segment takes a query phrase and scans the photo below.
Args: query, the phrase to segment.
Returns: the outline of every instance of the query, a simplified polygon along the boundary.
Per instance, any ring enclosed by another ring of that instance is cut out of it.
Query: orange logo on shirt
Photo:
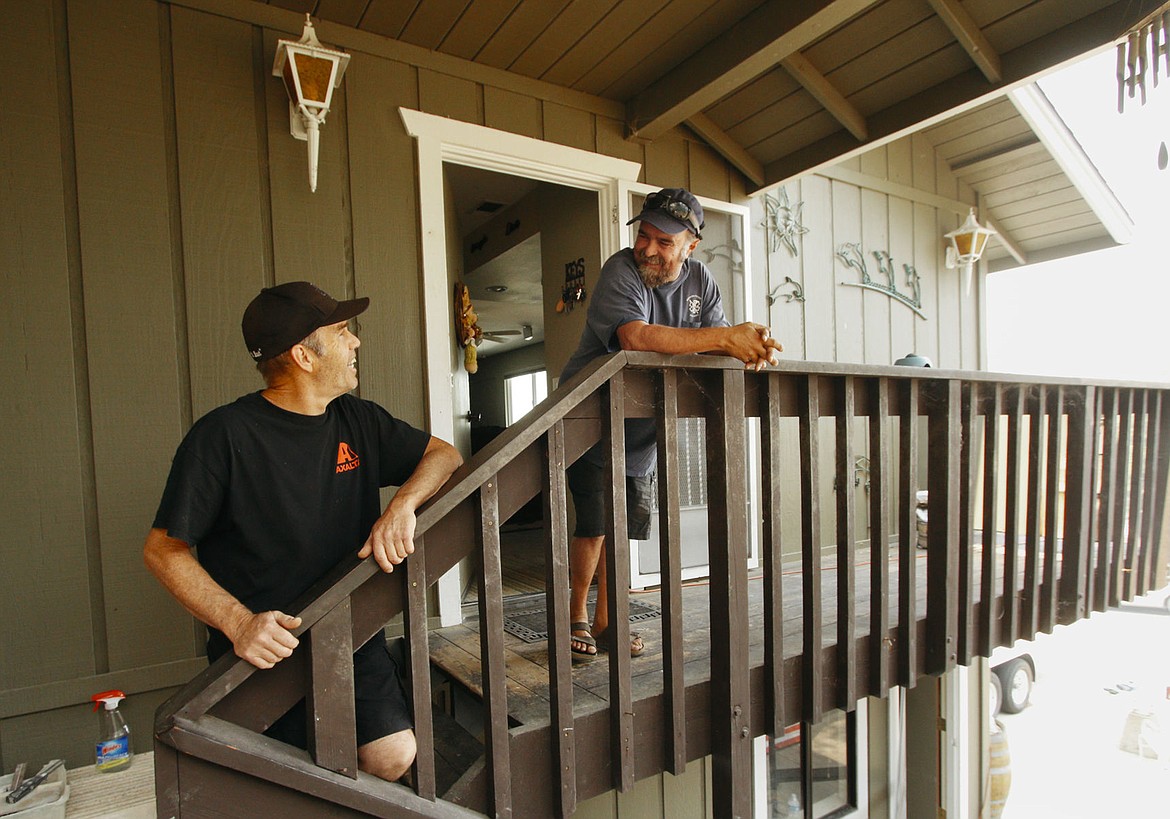
[[[360,464],[360,459],[356,452],[353,451],[348,444],[344,442],[339,442],[336,472],[338,474],[356,469]]]

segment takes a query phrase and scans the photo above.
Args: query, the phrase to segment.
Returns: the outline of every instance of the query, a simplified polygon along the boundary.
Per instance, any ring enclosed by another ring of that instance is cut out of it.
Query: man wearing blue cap
[[[734,357],[756,371],[776,362],[782,347],[764,326],[748,322],[730,327],[723,311],[720,294],[710,270],[692,255],[701,238],[704,223],[702,206],[688,190],[670,187],[647,196],[641,212],[628,224],[639,223],[635,245],[615,253],[603,266],[587,312],[586,324],[578,347],[561,374],[562,383],[595,358],[621,350],[680,354],[714,352]],[[576,526],[570,549],[570,593],[571,649],[575,660],[590,660],[606,644],[608,619],[604,552],[605,494],[610,491],[603,470],[604,454],[599,443],[567,470],[576,513]],[[656,431],[652,419],[626,420],[627,517],[629,538],[643,540],[649,537],[652,477],[656,466]],[[590,626],[587,607],[588,592],[595,573],[599,581],[595,615]],[[645,651],[640,637],[632,634],[629,649],[634,657]]]
[[[210,412],[195,423],[179,447],[143,554],[149,569],[189,612],[208,626],[207,656],[211,662],[230,651],[259,668],[269,668],[291,655],[299,642],[294,633],[302,621],[291,613],[310,587],[342,561],[371,557],[388,573],[414,551],[415,510],[441,487],[463,460],[452,446],[391,416],[380,406],[348,394],[357,387],[357,340],[347,323],[367,308],[368,298],[339,301],[307,282],[290,282],[262,290],[243,313],[242,329],[245,343],[265,382],[265,388]],[[381,631],[353,654],[358,764],[363,771],[394,781],[412,765],[416,750],[408,705]],[[303,748],[307,746],[306,711],[303,701],[271,727],[268,735]],[[378,491],[387,485],[400,487],[383,512]]]

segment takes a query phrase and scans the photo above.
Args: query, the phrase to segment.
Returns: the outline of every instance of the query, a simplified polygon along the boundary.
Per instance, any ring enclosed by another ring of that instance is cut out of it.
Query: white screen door
[[[750,267],[747,250],[748,207],[697,196],[704,211],[703,238],[693,255],[710,269],[720,289],[726,316],[732,324],[752,319],[747,297],[751,291]],[[683,579],[707,576],[708,570],[706,463],[704,420],[690,418],[679,420],[679,445],[682,548]],[[659,552],[659,518],[655,507],[650,538],[644,541],[631,541],[631,587],[642,588],[661,583]],[[759,552],[758,487],[759,461],[754,455],[748,459],[749,496],[748,507],[749,535],[749,568],[759,566]],[[644,198],[659,188],[636,183],[621,183],[619,198],[619,224],[623,225],[639,212]],[[753,421],[748,430],[748,451],[755,454],[758,422]],[[635,238],[634,226],[625,227],[627,246],[632,246]]]

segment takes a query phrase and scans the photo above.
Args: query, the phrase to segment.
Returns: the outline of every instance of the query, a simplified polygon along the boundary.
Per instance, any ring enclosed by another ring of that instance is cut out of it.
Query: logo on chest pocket
[[[702,308],[702,302],[700,296],[696,295],[692,295],[687,298],[687,311],[689,318],[696,319],[700,316]]]

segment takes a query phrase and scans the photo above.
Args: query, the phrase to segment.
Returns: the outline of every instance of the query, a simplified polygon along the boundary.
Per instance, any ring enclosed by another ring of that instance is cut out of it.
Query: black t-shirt
[[[322,416],[305,416],[280,409],[255,392],[208,413],[193,426],[178,449],[154,523],[172,537],[196,547],[199,561],[212,578],[254,612],[276,609],[286,611],[318,579],[345,558],[353,559],[382,510],[378,487],[405,483],[420,461],[431,436],[395,418],[378,405],[346,394],[334,399]]]

